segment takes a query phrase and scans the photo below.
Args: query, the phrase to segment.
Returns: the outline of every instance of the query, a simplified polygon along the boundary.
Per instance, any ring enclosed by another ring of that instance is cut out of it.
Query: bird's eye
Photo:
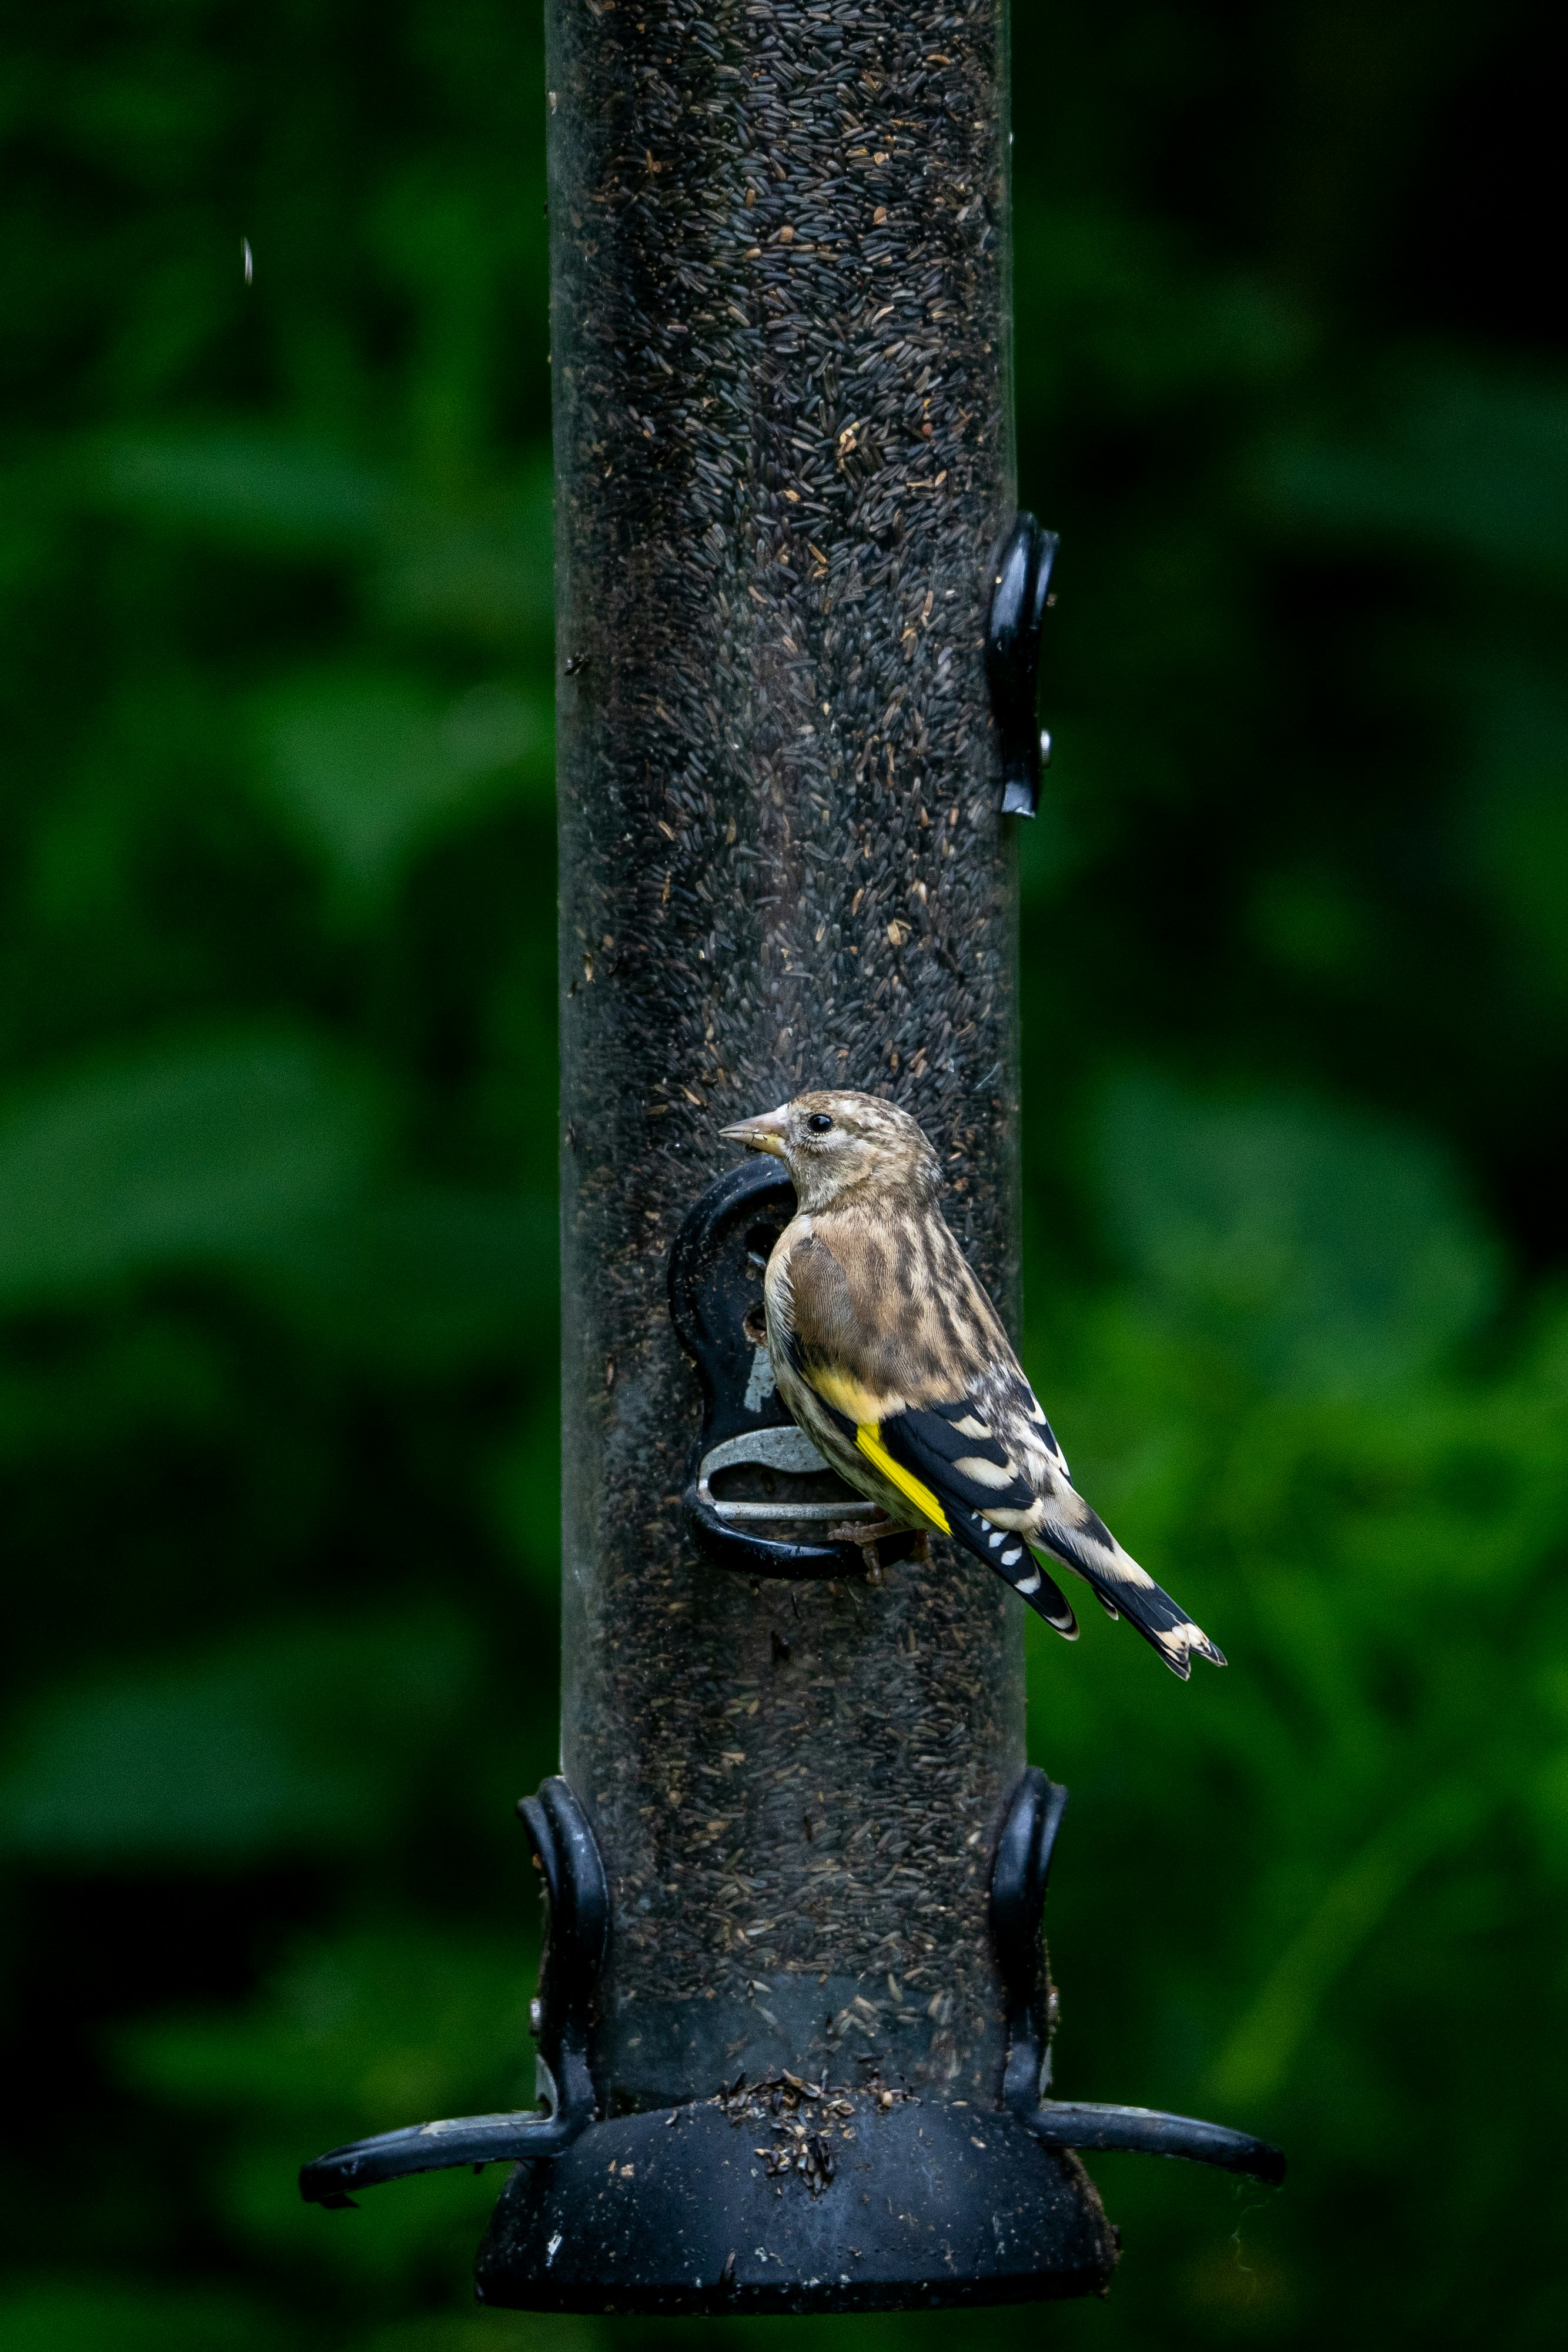
[[[831,1129],[833,1124],[832,1118],[827,1114],[820,1112],[810,1116],[806,1123],[811,1132],[823,1133]]]

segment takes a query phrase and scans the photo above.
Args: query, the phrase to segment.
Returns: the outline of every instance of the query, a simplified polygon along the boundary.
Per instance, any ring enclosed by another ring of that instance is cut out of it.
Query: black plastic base
[[[1114,2239],[1093,2187],[1074,2154],[1045,2146],[1012,2114],[903,2100],[883,2110],[873,2094],[832,2095],[851,2114],[806,2102],[778,2119],[710,2102],[598,2123],[550,2162],[520,2162],[500,2198],[476,2267],[479,2300],[497,2307],[646,2314],[799,2313],[1026,2302],[1103,2292],[1115,2263]],[[816,2171],[779,2170],[789,2150]]]

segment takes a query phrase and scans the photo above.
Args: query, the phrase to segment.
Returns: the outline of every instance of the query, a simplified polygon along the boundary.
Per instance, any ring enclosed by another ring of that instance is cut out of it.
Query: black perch
[[[477,2266],[480,2298],[507,2307],[674,2312],[857,2309],[1047,2298],[1103,2289],[1116,2248],[1077,2148],[1139,2148],[1279,2178],[1283,2159],[1249,2137],[1184,2118],[1044,2099],[1054,2001],[1040,1930],[1047,1871],[1064,1795],[1024,1761],[1023,1608],[991,1571],[940,1538],[862,1538],[866,1516],[781,1412],[762,1339],[761,1268],[793,1199],[776,1161],[727,1170],[718,1129],[816,1082],[883,1091],[919,1118],[951,1172],[948,1219],[998,1304],[1017,1320],[1016,871],[1009,807],[1034,806],[1039,629],[1053,541],[1016,509],[1010,420],[1005,12],[998,0],[683,0],[632,8],[548,0],[557,552],[564,1339],[562,1772],[522,1808],[549,1902],[547,1947],[536,2017],[541,2112],[433,2124],[335,2151],[305,2168],[304,2195],[328,2204],[403,2171],[514,2159]]]
[[[1002,767],[1004,814],[1036,816],[1043,766],[1050,763],[1051,737],[1038,727],[1038,695],[1042,629],[1058,543],[1057,534],[1044,530],[1032,515],[1021,512],[993,562],[987,625],[986,667]]]

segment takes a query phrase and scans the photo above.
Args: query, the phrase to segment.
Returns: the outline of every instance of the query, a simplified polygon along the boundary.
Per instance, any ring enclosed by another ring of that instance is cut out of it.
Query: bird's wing
[[[852,1276],[820,1236],[795,1246],[789,1262],[793,1298],[790,1360],[862,1454],[929,1521],[990,1564],[1067,1639],[1078,1633],[1071,1605],[1030,1555],[1030,1545],[1043,1546],[1087,1581],[1110,1616],[1125,1615],[1177,1676],[1187,1678],[1193,1652],[1221,1666],[1225,1657],[1186,1612],[1127,1554],[1072,1485],[1062,1451],[990,1307],[944,1228],[942,1237],[962,1271],[942,1265],[943,1288],[953,1307],[933,1345],[928,1286],[893,1284],[881,1289]]]
[[[1045,1547],[1087,1581],[1109,1614],[1125,1616],[1179,1678],[1187,1679],[1193,1653],[1223,1666],[1224,1655],[1188,1615],[1126,1552],[1071,1485],[1059,1450],[1040,1443],[1045,1420],[1020,1374],[995,1377],[965,1396],[938,1405],[911,1406],[883,1418],[874,1436],[862,1426],[856,1442],[871,1457],[906,1469],[946,1506],[953,1534],[996,1565],[1028,1598],[1025,1542]],[[985,1549],[959,1525],[962,1512],[983,1536]]]
[[[1026,1539],[1009,1520],[1029,1516],[1035,1499],[1027,1478],[992,1437],[966,1434],[965,1423],[974,1424],[970,1399],[960,1398],[943,1407],[907,1404],[883,1415],[877,1423],[859,1423],[854,1434],[858,1449],[959,1544],[997,1570],[1064,1639],[1077,1639],[1078,1622],[1064,1594],[1032,1555]]]
[[[785,1282],[770,1283],[770,1306],[781,1311],[791,1369],[808,1384],[859,1453],[935,1527],[988,1564],[1066,1639],[1076,1639],[1078,1629],[1072,1608],[1015,1532],[993,1525],[984,1513],[999,1509],[1028,1512],[1034,1503],[1033,1491],[992,1441],[980,1444],[954,1424],[969,1412],[967,1399],[950,1406],[927,1404],[910,1391],[940,1389],[941,1381],[906,1343],[896,1316],[858,1313],[849,1276],[825,1242],[812,1235],[793,1244]]]

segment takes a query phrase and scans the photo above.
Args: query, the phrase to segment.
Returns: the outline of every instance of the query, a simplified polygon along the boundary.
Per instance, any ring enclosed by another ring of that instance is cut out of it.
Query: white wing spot
[[[1012,1487],[1018,1474],[1011,1465],[998,1465],[980,1456],[966,1456],[956,1460],[954,1466],[956,1471],[977,1485],[996,1491]]]

